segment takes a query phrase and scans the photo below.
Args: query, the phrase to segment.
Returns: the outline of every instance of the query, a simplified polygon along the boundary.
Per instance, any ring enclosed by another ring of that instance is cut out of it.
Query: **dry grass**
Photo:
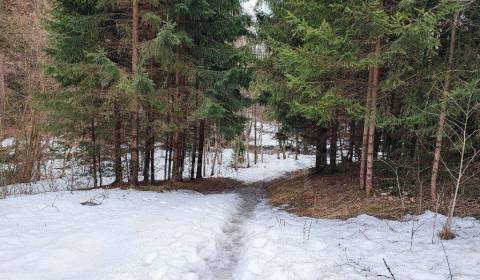
[[[320,218],[331,218],[346,219],[363,214],[371,215],[379,218],[400,219],[407,214],[420,214],[427,210],[436,211],[436,205],[427,199],[421,200],[411,194],[404,196],[404,207],[402,207],[402,200],[392,189],[377,189],[371,197],[366,197],[364,191],[359,188],[357,172],[358,168],[354,165],[342,167],[340,172],[334,174],[320,175],[314,175],[304,171],[293,173],[286,178],[275,180],[266,184],[267,191],[272,201],[275,206],[283,206],[288,211],[298,215]],[[467,216],[480,217],[480,206],[475,199],[465,197],[460,199],[456,212],[456,216]],[[438,211],[443,214],[447,213],[449,199],[444,199],[439,203]]]

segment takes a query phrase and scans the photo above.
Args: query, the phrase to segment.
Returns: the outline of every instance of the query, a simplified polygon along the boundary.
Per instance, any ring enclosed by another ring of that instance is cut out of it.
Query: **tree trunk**
[[[121,183],[123,180],[122,161],[121,146],[121,142],[122,134],[121,136],[122,123],[122,119],[120,113],[119,105],[117,100],[115,100],[113,106],[114,116],[115,120],[114,131],[114,167],[115,179],[114,183]]]
[[[144,156],[143,161],[144,159],[143,168],[143,174],[144,182],[149,182],[150,180],[150,167],[152,156],[153,144],[153,137],[152,124],[154,120],[153,119],[153,113],[151,109],[147,107],[146,109],[148,122],[145,128],[144,154]]]
[[[348,144],[349,144],[348,148],[347,161],[351,163],[353,161],[354,147],[356,136],[356,129],[355,122],[353,119],[350,123],[349,128],[349,140]]]
[[[446,113],[447,107],[447,103],[449,92],[452,76],[452,72],[454,64],[454,58],[456,43],[456,28],[458,17],[458,13],[456,13],[454,17],[450,38],[450,42],[448,58],[447,71],[445,75],[445,82],[443,91],[442,95],[440,117],[439,115],[438,127],[436,135],[436,141],[433,164],[432,166],[431,189],[431,199],[436,201],[437,197],[437,180],[442,146],[443,136],[443,132],[445,124]]]
[[[197,139],[197,132],[198,128],[196,122],[193,127],[192,136],[192,150],[191,163],[190,178],[192,181],[195,177],[195,171],[196,157]]]
[[[138,135],[139,113],[139,103],[138,92],[134,94],[132,118],[131,123],[131,152],[130,175],[130,184],[134,185],[138,185],[139,158],[138,153]],[[139,18],[139,5],[138,0],[132,0],[132,72],[134,76],[137,72],[138,68],[138,60],[139,38],[138,30]]]
[[[359,176],[360,180],[360,188],[364,190],[366,183],[365,179],[366,175],[367,156],[368,142],[368,136],[369,126],[371,115],[371,97],[373,78],[373,67],[369,71],[368,85],[367,87],[366,110],[364,120],[363,132],[362,145],[360,160],[360,172]]]
[[[169,149],[168,166],[167,179],[169,180],[171,179],[172,171],[172,163],[173,143],[173,136],[170,136],[169,145]]]
[[[299,150],[300,152],[299,141],[299,137],[298,132],[299,131],[295,130],[295,160],[298,160]]]
[[[368,146],[367,157],[366,178],[366,182],[365,187],[367,195],[370,195],[373,189],[373,178],[374,146],[374,142],[376,122],[376,113],[377,109],[376,106],[378,94],[378,90],[380,71],[378,63],[373,66],[373,77],[371,93],[371,111],[369,124],[368,135]],[[380,60],[380,55],[381,43],[379,38],[375,45],[375,58]]]
[[[4,51],[0,48],[0,141],[3,140],[3,126],[5,125],[5,121],[6,113],[5,115],[6,107],[6,95],[5,74],[6,71],[5,68],[5,55]]]
[[[251,128],[251,124],[249,123],[248,127],[247,125],[247,130],[245,134],[245,138],[246,156],[246,167],[249,168],[250,166],[250,160],[249,147],[249,143]],[[248,113],[247,114],[248,116]]]
[[[214,140],[215,144],[214,149],[214,158],[213,156],[211,171],[210,176],[214,176],[215,172],[215,167],[218,155],[219,147],[219,142],[217,138],[217,133],[215,125],[214,124],[214,129],[213,134],[214,132]]]
[[[164,180],[167,180],[167,174],[168,158],[169,142],[169,136],[167,135],[164,146],[165,151],[164,168]]]
[[[315,168],[315,172],[318,174],[322,173],[327,165],[327,150],[326,146],[327,142],[327,132],[325,128],[321,127],[322,128],[317,128],[316,145],[316,155]]]
[[[94,185],[95,189],[98,185],[97,180],[97,161],[96,142],[96,138],[95,123],[95,119],[96,118],[92,117],[91,124],[91,149],[92,149],[91,153],[92,163],[92,172],[94,183]]]
[[[181,151],[181,160],[180,175],[182,179],[180,180],[183,180],[184,169],[185,165],[186,151],[186,133],[182,131]]]
[[[103,185],[103,171],[102,167],[101,152],[101,147],[98,147],[97,151],[98,163],[98,167],[99,183],[99,187],[102,187]]]
[[[153,183],[155,180],[155,137],[152,133],[151,138],[151,142],[150,161],[150,181]]]
[[[336,157],[337,159],[337,148],[338,128],[338,123],[334,123],[331,129],[330,146],[330,167],[333,173],[336,169],[337,165]]]
[[[261,161],[263,164],[264,160],[264,154],[263,145],[264,123],[264,113],[263,106],[261,111],[260,128],[260,149]]]
[[[254,164],[256,165],[258,161],[258,157],[257,142],[257,107],[255,104],[254,109]]]
[[[204,155],[205,135],[205,120],[200,120],[199,122],[198,135],[198,159],[196,173],[196,178],[200,179],[204,176],[202,176],[202,171]]]

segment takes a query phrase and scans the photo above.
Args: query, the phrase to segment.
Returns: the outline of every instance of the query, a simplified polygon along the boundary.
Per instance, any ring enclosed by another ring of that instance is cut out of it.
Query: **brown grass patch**
[[[354,164],[341,166],[339,173],[320,175],[311,174],[306,170],[290,174],[285,178],[275,180],[264,184],[274,206],[282,206],[288,211],[297,215],[319,218],[330,218],[347,219],[362,214],[366,214],[380,218],[393,219],[400,219],[407,214],[421,214],[426,210],[437,211],[443,214],[447,213],[449,201],[446,197],[440,201],[438,207],[425,197],[421,200],[411,192],[403,198],[405,207],[402,206],[402,200],[394,190],[388,189],[376,189],[372,196],[366,197],[364,190],[359,189],[358,178],[358,167]],[[460,198],[456,210],[456,216],[462,216],[480,217],[480,207],[476,200],[464,197]]]

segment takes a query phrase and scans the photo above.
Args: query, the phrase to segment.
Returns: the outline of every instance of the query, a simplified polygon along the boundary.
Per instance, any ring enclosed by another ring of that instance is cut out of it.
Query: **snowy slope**
[[[335,220],[300,218],[272,208],[264,202],[257,209],[245,228],[244,244],[250,244],[244,248],[234,279],[238,280],[267,279],[276,280],[299,279],[305,280],[324,279],[349,279],[393,279],[384,263],[383,258],[397,279],[433,280],[450,279],[449,271],[441,241],[435,236],[432,244],[432,234],[435,223],[437,233],[446,217],[440,216],[436,217],[432,211],[404,222],[380,220],[365,214],[345,221]],[[454,279],[480,280],[480,221],[473,219],[455,219],[455,232],[460,235],[455,239],[443,242],[450,264]],[[412,238],[412,224],[414,233]]]
[[[198,279],[198,275],[202,273],[208,260],[216,255],[216,242],[222,235],[222,228],[237,207],[237,197],[233,194],[206,195],[179,192],[167,193],[159,193],[117,190],[109,191],[105,200],[103,190],[69,193],[65,192],[43,194],[11,198],[0,200],[0,280],[21,280],[62,279],[80,280],[91,279],[119,280],[136,279],[173,279]],[[98,206],[84,206],[79,203],[94,198],[104,203]]]

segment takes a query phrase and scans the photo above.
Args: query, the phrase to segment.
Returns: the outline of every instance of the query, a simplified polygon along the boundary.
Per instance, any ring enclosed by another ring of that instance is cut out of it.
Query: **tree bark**
[[[337,148],[338,128],[338,123],[334,123],[331,129],[330,146],[330,167],[333,173],[336,169],[337,165],[336,157],[337,159]]]
[[[371,115],[370,117],[371,111],[371,97],[373,78],[373,67],[369,71],[367,91],[366,106],[366,110],[364,120],[363,132],[362,145],[360,160],[360,172],[359,176],[360,182],[360,188],[364,190],[366,183],[365,179],[366,175],[367,156],[368,142],[368,136],[369,126]]]
[[[150,181],[153,182],[155,181],[155,137],[152,133],[151,138],[151,143],[150,160]]]
[[[258,157],[257,142],[257,107],[255,104],[254,109],[254,164],[256,165],[258,161]]]
[[[6,113],[5,115],[6,105],[6,95],[5,74],[6,71],[5,68],[5,55],[4,51],[0,48],[0,141],[3,140],[3,127],[5,124],[5,119]]]
[[[190,178],[192,181],[195,177],[195,172],[196,156],[197,141],[197,137],[198,133],[197,132],[198,130],[196,122],[193,126],[192,137],[192,148],[191,163]]]
[[[260,149],[261,161],[263,164],[264,160],[264,156],[263,143],[264,125],[264,113],[263,106],[261,112],[260,118],[261,116],[260,123]]]
[[[249,143],[251,128],[251,126],[250,122],[247,126],[247,129],[245,133],[245,138],[246,162],[246,167],[249,168],[250,166],[250,160],[249,147]],[[247,115],[248,117],[248,112]]]
[[[325,128],[321,127],[317,128],[316,145],[316,155],[315,168],[315,172],[318,174],[322,173],[327,165],[327,147],[326,149],[327,141],[327,131]]]
[[[440,160],[442,147],[443,136],[443,132],[445,124],[446,113],[447,107],[447,103],[450,87],[452,76],[452,72],[454,64],[454,58],[456,43],[456,28],[458,17],[458,13],[456,13],[454,17],[450,38],[449,52],[448,57],[447,71],[445,75],[445,81],[444,88],[442,93],[441,108],[438,124],[438,128],[436,134],[436,141],[433,164],[432,165],[432,169],[431,186],[430,190],[431,194],[431,199],[436,201],[437,197],[437,180]]]
[[[199,122],[198,135],[198,159],[196,173],[196,178],[200,179],[203,177],[202,174],[203,161],[204,155],[205,135],[205,120],[200,120]]]
[[[356,127],[355,122],[353,119],[350,123],[349,128],[349,140],[348,144],[349,144],[348,148],[347,161],[351,163],[353,161],[354,147],[356,135]]]
[[[173,143],[173,136],[170,136],[169,143],[169,151],[168,162],[168,166],[167,179],[169,180],[171,179],[172,171],[172,163]]]
[[[365,187],[367,195],[370,195],[373,189],[373,173],[374,151],[375,130],[376,124],[376,114],[377,110],[376,106],[378,94],[378,90],[380,71],[378,63],[373,66],[373,77],[371,93],[371,111],[369,124],[368,137],[367,167],[366,168],[366,182]],[[375,58],[380,60],[380,54],[381,44],[380,38],[376,40],[375,49]]]
[[[97,161],[96,142],[96,138],[95,123],[95,119],[96,118],[92,117],[91,124],[91,140],[92,156],[91,154],[92,160],[92,172],[94,183],[94,185],[95,189],[98,185],[97,180]]]
[[[138,92],[135,91],[133,103],[132,101],[133,107],[131,125],[131,146],[130,175],[130,184],[134,185],[138,185],[139,158],[138,153],[138,134],[139,112],[139,104]],[[132,0],[132,71],[133,75],[137,74],[139,58],[138,54],[139,44],[139,35],[138,31],[139,17],[139,5],[138,0]]]
[[[151,109],[151,108],[146,107],[147,115],[147,120],[148,120],[147,124],[145,128],[144,154],[143,172],[144,182],[149,182],[151,178],[150,177],[150,165],[153,157],[152,152],[154,143],[153,142],[153,137],[152,124],[154,120],[153,119],[153,113]]]
[[[120,113],[119,105],[117,100],[115,100],[113,106],[114,116],[115,120],[114,131],[114,163],[115,183],[121,183],[123,180],[122,160],[121,147],[121,142],[122,134],[121,136],[122,123],[122,119]]]

